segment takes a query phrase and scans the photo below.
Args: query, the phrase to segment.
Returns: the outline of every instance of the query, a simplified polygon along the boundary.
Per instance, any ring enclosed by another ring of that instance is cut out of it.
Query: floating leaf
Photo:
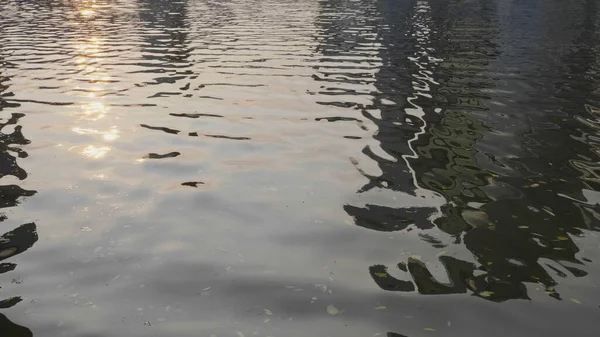
[[[560,241],[566,241],[570,239],[567,237],[562,236],[558,236],[557,239]]]
[[[244,334],[242,332],[238,331],[236,331],[236,335],[239,337],[244,337]]]
[[[571,298],[571,301],[574,303],[578,304],[582,304],[580,301],[574,298]]]
[[[385,306],[379,306],[374,308],[376,310],[384,310],[388,308]]]
[[[384,278],[388,276],[388,274],[384,272],[385,273],[375,273],[376,276],[382,278]]]
[[[426,331],[434,332],[438,330],[431,328],[430,328],[424,328],[425,332]]]
[[[331,315],[336,315],[340,314],[340,311],[336,307],[332,305],[328,305],[326,311],[327,309],[327,313]]]
[[[530,227],[528,226],[524,226],[526,225],[522,226],[518,226],[518,228],[524,229],[528,229]]]
[[[267,319],[262,320],[264,321],[262,322],[267,323],[271,320],[267,318]]]
[[[416,260],[421,260],[421,256],[417,255],[413,255],[410,257]]]
[[[264,309],[265,313],[266,314],[270,316],[274,314],[269,310],[267,309]]]

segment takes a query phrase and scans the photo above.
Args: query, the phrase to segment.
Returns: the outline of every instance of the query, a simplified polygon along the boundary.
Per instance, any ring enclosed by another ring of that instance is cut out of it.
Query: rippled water
[[[412,336],[596,336],[600,301],[600,243],[600,3],[596,0],[417,0],[262,0],[1,0],[0,5],[0,197],[0,336]]]

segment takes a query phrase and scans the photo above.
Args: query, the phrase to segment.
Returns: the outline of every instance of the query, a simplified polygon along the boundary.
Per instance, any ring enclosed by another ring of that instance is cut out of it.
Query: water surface
[[[0,4],[0,316],[0,336],[243,336],[596,336],[600,311],[598,231],[600,224],[600,3],[596,0],[488,0],[272,0],[254,1],[232,0],[3,0]]]

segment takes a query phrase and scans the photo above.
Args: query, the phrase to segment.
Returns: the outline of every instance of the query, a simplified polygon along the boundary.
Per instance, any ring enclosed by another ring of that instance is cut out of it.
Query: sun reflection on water
[[[117,139],[118,137],[119,139],[118,131],[115,129],[113,129],[109,131],[105,133],[104,132],[103,138],[108,141],[112,141]]]
[[[85,147],[81,153],[83,155],[86,157],[93,159],[98,159],[103,157],[110,151],[110,147],[97,147],[93,145],[87,145],[89,146]]]
[[[80,11],[80,14],[85,17],[89,17],[95,14],[95,11],[91,9],[85,9]]]
[[[92,120],[93,121],[98,120],[104,118],[106,114],[109,110],[103,103],[96,101],[91,102],[87,103],[81,105],[82,113],[84,119]]]
[[[93,142],[112,142],[119,138],[119,132],[115,126],[107,126],[108,119],[106,117],[111,109],[103,96],[110,85],[108,82],[111,78],[101,64],[100,54],[106,41],[103,36],[88,36],[84,40],[80,40],[76,46],[76,54],[73,61],[75,66],[83,77],[81,82],[87,84],[76,85],[73,89],[73,94],[82,98],[78,111],[74,114],[77,118],[77,125],[70,130],[77,134],[91,136],[97,139]],[[75,145],[69,150],[91,159],[101,159],[112,149],[104,144],[94,145]],[[87,17],[95,15],[94,10],[97,6],[94,1],[87,1],[79,11],[82,16]]]
[[[93,129],[89,129],[76,127],[72,129],[72,131],[78,134],[85,135],[102,135],[103,139],[107,141],[111,141],[115,140],[119,138],[119,132],[114,125],[110,130],[104,131]]]

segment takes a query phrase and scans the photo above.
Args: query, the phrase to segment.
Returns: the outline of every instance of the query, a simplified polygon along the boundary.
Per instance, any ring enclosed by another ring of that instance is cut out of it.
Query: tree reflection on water
[[[443,255],[438,259],[447,272],[448,282],[438,281],[420,259],[413,257],[397,265],[399,270],[409,273],[413,281],[393,278],[384,265],[370,266],[370,274],[381,289],[393,291],[417,291],[422,294],[447,294],[468,293],[493,301],[529,298],[525,284],[541,284],[549,296],[562,299],[555,288],[560,278],[585,276],[585,258],[575,256],[581,251],[572,239],[587,231],[600,229],[598,203],[588,198],[597,183],[594,163],[574,158],[593,158],[597,156],[597,127],[588,121],[585,132],[576,120],[591,120],[583,111],[598,104],[598,94],[591,91],[598,83],[586,74],[597,60],[591,53],[589,43],[597,12],[594,7],[588,11],[572,52],[558,60],[550,59],[546,62],[563,62],[564,77],[552,79],[557,82],[554,87],[542,83],[545,79],[522,78],[539,90],[527,92],[522,100],[554,96],[544,107],[548,113],[541,114],[534,112],[520,116],[513,115],[531,108],[526,101],[512,100],[512,106],[494,105],[495,94],[517,82],[496,69],[498,57],[515,57],[500,40],[501,19],[495,4],[483,0],[467,4],[451,3],[446,14],[440,4],[417,2],[407,25],[414,38],[398,38],[397,34],[383,31],[380,37],[387,50],[398,48],[398,53],[383,52],[385,66],[377,75],[376,86],[383,92],[412,85],[408,99],[400,95],[385,97],[397,105],[376,105],[382,117],[372,119],[379,127],[378,139],[386,152],[397,161],[378,160],[382,172],[360,191],[374,187],[413,192],[415,187],[404,187],[408,170],[414,172],[414,186],[441,194],[447,202],[437,210],[430,208],[393,208],[375,205],[362,207],[343,206],[358,226],[380,231],[421,230],[420,238],[439,249],[452,245],[462,245],[472,253],[475,263]],[[452,243],[425,233],[434,226],[448,234]],[[401,136],[416,137],[412,148],[400,148]],[[382,26],[402,28],[382,11]],[[518,157],[511,154],[515,151],[505,137],[515,137],[521,149]],[[430,39],[419,34],[424,26],[440,35]],[[399,50],[407,46],[415,52],[411,55]],[[513,126],[509,117],[525,119]],[[420,117],[411,112],[416,106],[423,113]],[[394,83],[400,78],[405,80],[404,85]],[[424,86],[429,90],[427,95],[422,94]],[[447,13],[463,13],[455,17]]]

